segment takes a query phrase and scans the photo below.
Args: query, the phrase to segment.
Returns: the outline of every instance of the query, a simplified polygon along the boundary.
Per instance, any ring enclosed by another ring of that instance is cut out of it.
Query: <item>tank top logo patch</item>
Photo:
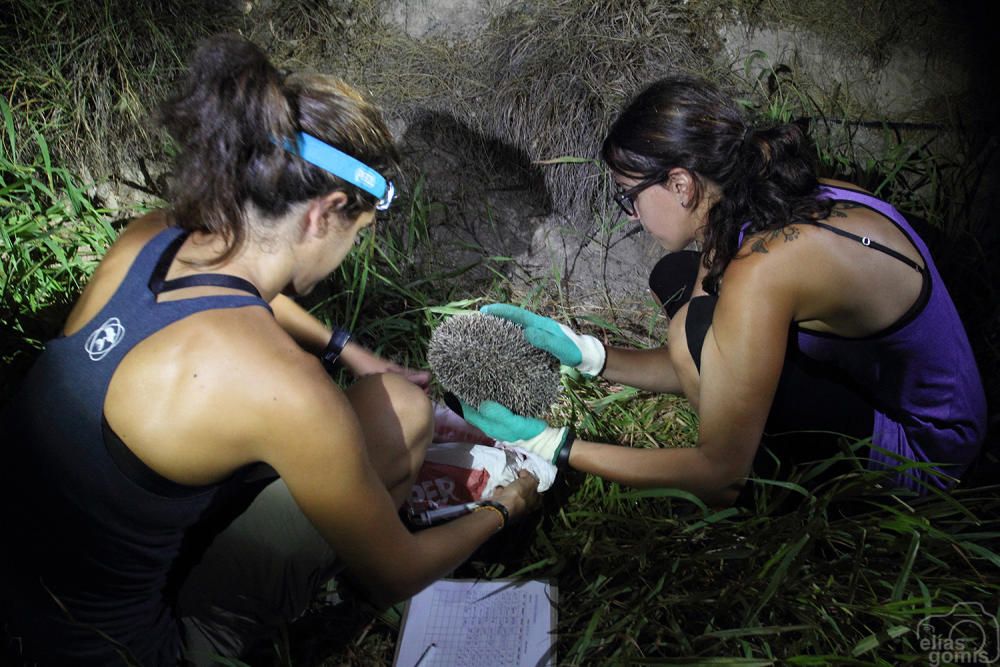
[[[124,339],[125,329],[118,318],[112,317],[99,326],[88,338],[85,344],[85,349],[92,361],[100,361]]]

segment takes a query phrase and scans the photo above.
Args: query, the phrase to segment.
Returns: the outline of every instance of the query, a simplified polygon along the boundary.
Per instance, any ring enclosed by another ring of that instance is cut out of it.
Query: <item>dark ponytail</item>
[[[350,196],[344,213],[352,218],[375,207],[373,196],[284,150],[280,145],[302,130],[370,165],[391,181],[397,158],[390,133],[376,107],[347,85],[333,77],[317,74],[281,74],[261,49],[237,35],[222,35],[203,41],[191,61],[188,76],[179,93],[162,104],[159,118],[179,146],[171,185],[172,223],[183,229],[215,234],[226,240],[227,249],[217,262],[225,261],[239,250],[247,236],[246,203],[252,203],[268,220],[286,214],[292,205],[339,189]]]
[[[778,228],[810,219],[824,219],[829,215],[830,203],[817,198],[818,183],[811,148],[804,132],[794,123],[754,129],[734,102],[709,82],[692,77],[674,76],[653,83],[636,97],[613,124],[602,146],[602,157],[612,170],[638,180],[665,179],[671,169],[679,167],[691,172],[696,190],[690,205],[695,207],[705,193],[705,179],[719,186],[722,194],[710,209],[704,232],[703,261],[708,269],[703,287],[716,294],[725,268],[736,255],[741,227],[747,221],[746,233]]]

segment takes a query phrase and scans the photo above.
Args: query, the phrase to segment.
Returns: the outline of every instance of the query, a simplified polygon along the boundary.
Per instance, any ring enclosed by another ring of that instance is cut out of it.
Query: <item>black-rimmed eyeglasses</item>
[[[627,189],[623,188],[616,184],[616,191],[612,198],[625,214],[631,217],[637,217],[635,206],[635,199],[642,191],[655,184],[660,182],[661,178],[652,178],[643,181]]]

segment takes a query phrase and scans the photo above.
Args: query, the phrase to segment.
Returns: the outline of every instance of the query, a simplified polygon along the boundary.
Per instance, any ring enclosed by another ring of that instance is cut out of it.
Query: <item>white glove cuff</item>
[[[548,462],[553,463],[559,449],[565,441],[568,427],[557,428],[551,427],[546,427],[540,434],[529,439],[513,441],[509,442],[510,445],[524,449],[537,454]]]
[[[564,332],[577,346],[581,353],[582,360],[576,367],[580,372],[590,376],[598,376],[603,371],[606,361],[606,350],[603,344],[595,336],[577,334],[564,325],[560,325]]]

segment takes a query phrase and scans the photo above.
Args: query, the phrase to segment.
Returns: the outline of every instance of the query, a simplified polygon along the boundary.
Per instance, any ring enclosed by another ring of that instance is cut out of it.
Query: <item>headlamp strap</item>
[[[283,147],[288,151],[306,161],[342,179],[371,194],[378,200],[383,200],[391,186],[381,174],[357,159],[322,141],[304,132],[298,132],[296,135],[297,145],[286,139]]]

